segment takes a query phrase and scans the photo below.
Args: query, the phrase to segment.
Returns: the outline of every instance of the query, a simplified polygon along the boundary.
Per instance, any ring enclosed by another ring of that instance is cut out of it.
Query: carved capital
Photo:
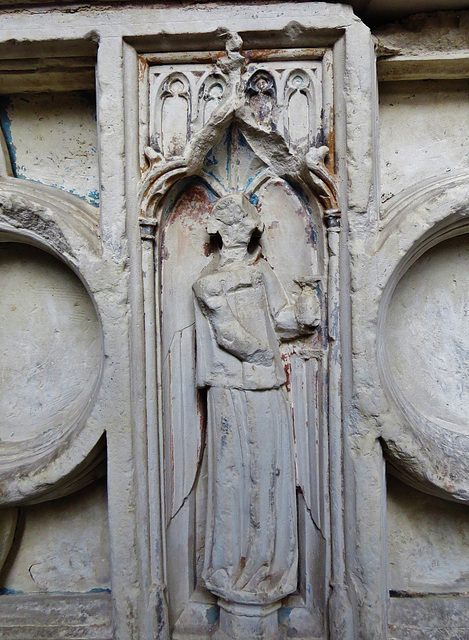
[[[324,219],[326,227],[329,232],[339,232],[341,224],[341,210],[337,208],[331,209],[326,209],[324,213]]]
[[[140,235],[142,240],[153,241],[154,243],[157,227],[157,220],[154,218],[139,217],[140,231]]]

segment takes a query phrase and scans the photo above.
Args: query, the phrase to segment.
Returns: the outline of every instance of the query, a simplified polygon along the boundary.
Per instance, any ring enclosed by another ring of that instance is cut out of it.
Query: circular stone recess
[[[102,357],[101,331],[97,315],[90,297],[78,277],[62,262],[48,253],[26,244],[12,243],[0,243],[0,378],[1,382],[0,405],[0,438],[2,442],[19,442],[33,439],[56,438],[83,421],[99,376]]]
[[[463,235],[444,241],[426,252],[413,264],[396,286],[387,314],[385,326],[385,343],[388,363],[401,396],[429,420],[454,431],[469,434],[469,235]]]

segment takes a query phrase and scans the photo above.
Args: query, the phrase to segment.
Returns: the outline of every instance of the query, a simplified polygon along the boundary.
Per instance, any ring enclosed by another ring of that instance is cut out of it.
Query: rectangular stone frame
[[[164,608],[163,561],[158,468],[147,463],[158,459],[157,425],[148,424],[143,389],[155,389],[156,381],[146,378],[145,365],[149,345],[144,343],[153,319],[144,317],[138,199],[138,184],[140,179],[138,133],[138,52],[156,50],[202,50],[216,28],[227,25],[251,41],[253,47],[333,47],[334,70],[335,136],[343,227],[340,242],[340,311],[342,346],[342,374],[337,367],[335,405],[329,408],[336,421],[330,422],[331,592],[329,611],[330,638],[385,638],[385,608],[382,519],[375,518],[383,510],[384,465],[377,438],[360,435],[358,425],[349,419],[353,405],[349,259],[347,249],[347,228],[374,230],[377,222],[373,156],[376,112],[375,61],[370,33],[347,6],[318,3],[246,4],[239,6],[227,3],[220,6],[91,8],[87,13],[55,8],[42,14],[10,11],[1,17],[0,42],[4,47],[14,34],[40,46],[58,42],[66,55],[68,41],[98,40],[96,75],[101,195],[100,222],[103,258],[121,276],[119,289],[109,293],[115,297],[116,331],[109,345],[118,370],[122,410],[107,434],[112,577],[113,625],[116,640],[170,638]]]
[[[466,10],[461,16],[458,12],[447,11],[420,15],[420,29],[413,31],[393,29],[393,24],[376,32],[377,82],[468,79],[469,75],[469,56],[466,45],[464,24],[467,24],[468,15]],[[466,594],[455,594],[449,598],[443,598],[430,593],[421,598],[415,597],[397,597],[389,591],[387,548],[388,529],[386,515],[387,509],[386,476],[382,481],[382,504],[380,509],[382,522],[383,554],[382,576],[386,619],[385,637],[397,634],[401,637],[416,638],[423,634],[438,634],[445,625],[456,637],[467,628],[467,609],[469,600]],[[363,304],[370,306],[371,286],[358,284],[366,269],[360,274],[357,268],[356,275],[357,288],[360,293],[357,297],[355,315],[352,319],[352,327],[362,348],[357,349],[354,365],[355,370],[362,370],[367,357],[365,343],[370,344],[363,331],[363,317],[360,313]],[[379,224],[364,230],[360,241],[374,247],[384,244],[385,235],[393,235],[397,238],[402,231],[395,228],[390,234],[388,225],[393,221],[385,204],[379,211]],[[373,422],[378,410],[368,400],[366,390],[366,377],[375,376],[374,367],[368,367],[368,373],[361,379],[356,387],[357,396],[363,399],[360,410],[362,426],[367,429]],[[440,34],[444,28],[447,34],[445,44],[439,46]],[[359,245],[351,250],[355,256]],[[454,627],[450,627],[449,621],[454,621]]]

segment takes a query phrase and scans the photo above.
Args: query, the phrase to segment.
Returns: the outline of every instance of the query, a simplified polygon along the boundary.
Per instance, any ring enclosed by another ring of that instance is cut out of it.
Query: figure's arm
[[[192,286],[200,308],[209,321],[212,328],[218,345],[242,361],[266,365],[272,362],[274,354],[267,346],[262,344],[242,326],[230,308],[226,295],[215,282],[208,283],[199,280]]]
[[[264,262],[262,267],[264,279],[269,305],[276,327],[276,329],[280,336],[287,339],[312,333],[318,325],[320,321],[320,315],[319,302],[316,294],[313,288],[308,285],[303,286],[301,294],[295,304],[289,303],[285,293],[273,270],[267,262]]]

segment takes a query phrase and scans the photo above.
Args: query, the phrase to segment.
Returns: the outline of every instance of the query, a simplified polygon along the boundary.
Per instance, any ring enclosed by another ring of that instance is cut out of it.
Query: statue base
[[[278,611],[281,602],[265,605],[246,604],[232,603],[219,599],[218,603],[220,607],[219,629],[214,635],[212,640],[281,640],[281,636],[278,628]]]

